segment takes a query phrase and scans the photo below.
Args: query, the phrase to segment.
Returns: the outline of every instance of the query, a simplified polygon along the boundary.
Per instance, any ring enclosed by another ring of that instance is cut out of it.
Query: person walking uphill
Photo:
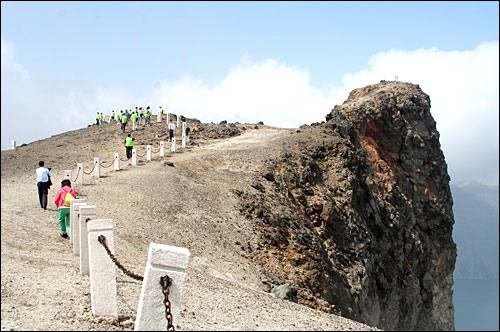
[[[135,139],[131,137],[131,134],[128,134],[128,136],[125,140],[126,153],[127,159],[130,159],[132,156],[132,149],[135,144],[134,141]]]
[[[143,127],[144,126],[147,124],[149,124],[151,127],[151,120],[150,122],[151,117],[151,113],[149,105],[146,109],[145,120]]]
[[[61,181],[61,187],[56,193],[54,201],[57,207],[59,212],[58,219],[60,227],[62,232],[60,236],[66,239],[69,238],[68,233],[70,226],[70,203],[71,197],[75,198],[76,198],[76,193],[71,187],[71,182],[68,178]],[[67,198],[67,193],[72,196]]]
[[[174,130],[176,127],[174,123],[173,124],[173,120],[170,120],[170,123],[168,124],[169,134],[169,138],[170,142],[171,142],[174,135]]]
[[[100,116],[98,111],[97,113],[96,118],[96,125],[99,125]]]
[[[121,124],[121,128],[123,134],[125,132],[125,128],[127,123],[127,117],[125,113],[121,113],[123,114],[120,116]]]
[[[40,204],[42,209],[47,210],[47,202],[48,190],[52,184],[50,178],[53,175],[50,173],[50,169],[44,167],[44,161],[39,161],[39,167],[36,171],[37,177],[37,184]]]

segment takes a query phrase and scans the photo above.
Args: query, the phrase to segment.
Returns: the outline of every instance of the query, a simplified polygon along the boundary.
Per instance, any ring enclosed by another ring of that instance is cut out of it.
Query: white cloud
[[[221,81],[209,84],[194,76],[187,75],[176,81],[164,80],[153,83],[151,91],[141,96],[110,88],[76,86],[62,82],[51,82],[38,77],[31,77],[16,60],[15,48],[2,37],[2,149],[10,148],[10,139],[16,139],[18,143],[27,142],[70,130],[84,127],[94,121],[94,114],[98,111],[108,114],[112,109],[117,110],[139,106],[151,106],[155,113],[160,104],[166,111],[199,119],[203,122],[218,122],[222,120],[254,123],[260,121],[269,125],[292,128],[324,120],[326,115],[337,104],[342,104],[351,90],[384,80],[393,80],[396,75],[400,80],[418,84],[431,98],[431,110],[441,136],[440,140],[448,165],[448,170],[454,181],[472,179],[488,184],[498,184],[498,138],[499,45],[497,41],[482,43],[473,50],[459,51],[441,51],[436,48],[407,51],[395,49],[373,55],[365,70],[344,75],[341,88],[330,85],[322,87],[312,86],[309,72],[304,69],[285,65],[271,59],[259,62],[253,61],[248,57],[242,57],[239,64],[233,67]]]

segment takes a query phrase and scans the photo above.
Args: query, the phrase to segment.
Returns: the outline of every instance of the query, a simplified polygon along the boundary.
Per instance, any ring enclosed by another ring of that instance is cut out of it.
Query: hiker
[[[144,124],[143,126],[145,126],[148,122],[151,127],[151,120],[150,122],[151,114],[150,108],[149,105],[146,109],[145,119]]]
[[[59,212],[58,217],[60,228],[62,232],[60,236],[66,239],[69,239],[68,233],[70,226],[70,200],[76,198],[76,193],[71,187],[71,180],[67,179],[61,180],[61,187],[56,193],[54,201],[57,207]],[[71,196],[66,196],[69,194]]]
[[[96,119],[96,125],[99,125],[99,118],[100,120],[99,112],[97,112]]]
[[[99,118],[99,121],[102,126],[103,123],[103,117],[104,119],[103,114],[101,111]]]
[[[135,112],[132,112],[131,118],[132,124],[132,130],[136,130],[137,129],[137,125],[136,120],[137,122],[137,116]]]
[[[114,118],[115,114],[114,109],[111,113],[111,119],[110,117],[111,121],[113,121],[114,123],[115,119]]]
[[[174,123],[173,124],[173,120],[170,120],[170,123],[168,124],[169,134],[169,141],[171,142],[174,135],[174,130],[176,127]]]
[[[47,210],[47,201],[48,191],[52,183],[50,178],[52,175],[50,172],[50,168],[44,168],[44,161],[39,161],[39,167],[36,171],[37,177],[37,185],[39,197],[40,204],[42,209]]]
[[[163,115],[163,111],[162,106],[159,106],[159,110],[158,113],[160,116]]]
[[[142,107],[139,107],[139,114],[138,112],[139,116],[139,125],[140,125],[144,116],[143,112]]]
[[[127,123],[127,117],[125,113],[122,113],[120,117],[121,123],[121,128],[123,134],[125,132],[125,128]]]
[[[132,149],[135,144],[134,141],[135,139],[131,137],[131,134],[128,134],[128,137],[126,137],[125,141],[124,141],[126,149],[126,153],[127,159],[130,159],[132,156]]]

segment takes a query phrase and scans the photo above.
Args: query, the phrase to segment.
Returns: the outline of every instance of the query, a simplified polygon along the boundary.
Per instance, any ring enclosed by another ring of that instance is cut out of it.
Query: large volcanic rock
[[[264,281],[270,288],[286,281],[298,288],[298,302],[388,330],[454,330],[454,310],[452,299],[453,272],[456,258],[456,246],[452,239],[453,215],[449,178],[435,123],[430,113],[430,98],[415,84],[383,81],[377,84],[352,91],[343,105],[337,106],[325,117],[328,122],[299,130],[284,147],[281,158],[268,161],[268,168],[264,170],[251,190],[237,192],[242,202],[241,212],[252,220],[263,241],[249,256],[261,265],[270,278]]]

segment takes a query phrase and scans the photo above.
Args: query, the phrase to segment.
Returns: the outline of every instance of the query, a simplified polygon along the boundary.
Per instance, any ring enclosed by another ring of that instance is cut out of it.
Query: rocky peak
[[[335,107],[326,117],[326,123],[303,129],[291,137],[280,158],[269,160],[267,168],[253,187],[256,191],[238,192],[242,202],[241,212],[252,220],[262,240],[252,257],[270,275],[269,286],[287,282],[298,288],[298,302],[388,330],[454,330],[454,313],[451,290],[457,249],[452,239],[453,214],[449,178],[435,123],[430,112],[430,98],[416,85],[407,82],[382,82],[352,91],[344,103]]]

